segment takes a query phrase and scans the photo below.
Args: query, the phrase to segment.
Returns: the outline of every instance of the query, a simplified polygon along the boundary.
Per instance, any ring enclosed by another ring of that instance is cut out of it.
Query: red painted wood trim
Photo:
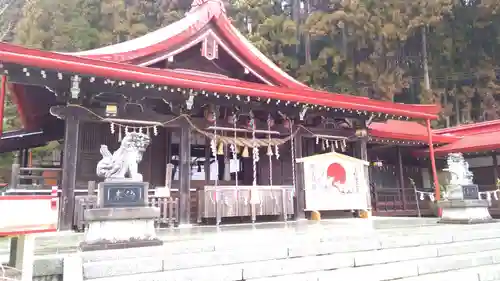
[[[437,174],[435,159],[433,140],[433,134],[430,121],[429,119],[426,120],[426,124],[428,135],[428,141],[430,158],[432,171],[433,179],[435,187],[435,200],[438,201],[440,200],[440,187]],[[440,217],[441,215],[441,211],[439,208],[438,213]]]
[[[50,200],[54,198],[57,198],[57,196],[45,195],[9,195],[7,196],[0,196],[0,201],[5,200]]]
[[[195,75],[176,73],[172,71],[94,60],[31,49],[0,42],[0,55],[3,61],[29,66],[65,71],[77,72],[86,75],[92,75],[110,78],[156,84],[198,89],[231,94],[283,100],[313,104],[331,107],[374,112],[425,119],[438,119],[439,108],[435,105],[410,105],[387,102],[345,95],[336,94],[313,90],[296,90],[240,81],[233,81],[209,77],[200,77]]]
[[[7,82],[7,77],[4,75],[1,76],[0,89],[0,121],[3,121],[1,122],[0,123],[0,138],[3,134],[3,123],[4,115],[5,101]]]
[[[8,232],[10,231],[4,232],[6,231],[2,232],[0,230],[0,237],[4,236],[14,236],[30,234],[39,233],[56,232],[57,230],[57,228],[52,226],[51,228],[43,229],[36,229],[30,230],[16,231]]]

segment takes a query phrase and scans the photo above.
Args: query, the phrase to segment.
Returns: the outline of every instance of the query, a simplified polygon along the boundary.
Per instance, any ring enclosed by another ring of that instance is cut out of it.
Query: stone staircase
[[[320,281],[345,280],[368,281],[394,280],[409,281],[500,281],[500,223],[478,225],[437,225],[422,227],[418,226],[387,229],[372,229],[369,221],[359,220],[355,223],[331,226],[322,224],[312,225],[301,231],[294,229],[279,229],[236,231],[226,231],[201,239],[167,242],[161,247],[80,253],[64,260],[64,280],[77,281],[74,275],[82,267],[83,280],[115,281],[235,281],[240,280],[271,281]]]

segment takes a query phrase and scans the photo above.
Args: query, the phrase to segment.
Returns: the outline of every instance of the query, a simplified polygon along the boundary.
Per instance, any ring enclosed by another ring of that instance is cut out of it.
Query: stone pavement
[[[316,225],[318,222],[306,221],[281,223],[280,222],[248,224],[227,225],[219,227],[211,226],[196,226],[189,228],[158,229],[158,234],[159,238],[166,242],[207,239],[217,236],[223,237],[226,234],[234,234],[239,232],[243,235],[253,235],[251,230],[255,229],[264,236],[271,231],[274,234],[281,232],[287,235],[296,235],[305,234],[312,225]],[[321,221],[322,231],[335,231],[341,229],[347,235],[346,229],[352,235],[358,235],[359,226],[363,228],[363,233],[367,233],[366,231],[381,233],[391,233],[398,232],[398,229],[405,230],[409,228],[421,229],[429,227],[444,227],[438,224],[435,218],[385,218],[381,217],[371,219],[371,223],[367,224],[366,220],[356,219],[338,219]],[[49,233],[37,235],[36,243],[36,255],[41,256],[59,254],[67,254],[76,252],[78,245],[83,239],[83,233],[65,232],[59,232],[57,233]],[[9,239],[0,240],[0,260],[5,261],[8,259],[9,247]]]

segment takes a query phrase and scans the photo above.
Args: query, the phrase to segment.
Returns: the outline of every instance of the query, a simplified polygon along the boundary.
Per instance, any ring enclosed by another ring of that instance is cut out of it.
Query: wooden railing
[[[173,227],[177,225],[179,216],[178,199],[176,198],[162,198],[149,195],[148,198],[149,206],[159,207],[160,211],[160,217],[155,220],[155,223],[158,228],[162,228]],[[97,195],[87,195],[83,196],[75,196],[75,208],[73,217],[74,227],[75,231],[84,231],[87,225],[84,219],[84,214],[85,210],[95,208],[97,201]]]
[[[421,201],[416,198],[414,189],[410,188],[406,188],[403,193],[401,189],[395,188],[376,189],[372,195],[374,196],[373,201],[373,209],[376,215],[389,216],[419,216],[419,212],[421,216],[430,216],[434,215],[433,204],[427,200]]]
[[[12,189],[30,190],[49,189],[53,186],[59,186],[60,184],[61,173],[62,169],[60,168],[46,168],[22,167],[18,164],[13,164],[11,174],[11,180],[9,188]]]

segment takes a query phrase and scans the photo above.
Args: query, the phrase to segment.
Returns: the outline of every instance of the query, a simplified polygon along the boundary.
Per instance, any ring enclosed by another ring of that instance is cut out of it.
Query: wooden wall
[[[103,181],[96,174],[96,168],[97,164],[102,158],[100,151],[101,144],[107,145],[112,154],[119,146],[117,129],[115,134],[111,134],[109,124],[105,123],[87,122],[80,123],[79,150],[79,155],[77,165],[78,174],[77,175],[77,189],[86,189],[88,181]],[[160,185],[164,183],[166,154],[165,130],[159,130],[158,136],[151,135],[152,141],[146,152],[144,153],[142,161],[139,166],[139,171],[144,175],[144,180],[156,185]]]

